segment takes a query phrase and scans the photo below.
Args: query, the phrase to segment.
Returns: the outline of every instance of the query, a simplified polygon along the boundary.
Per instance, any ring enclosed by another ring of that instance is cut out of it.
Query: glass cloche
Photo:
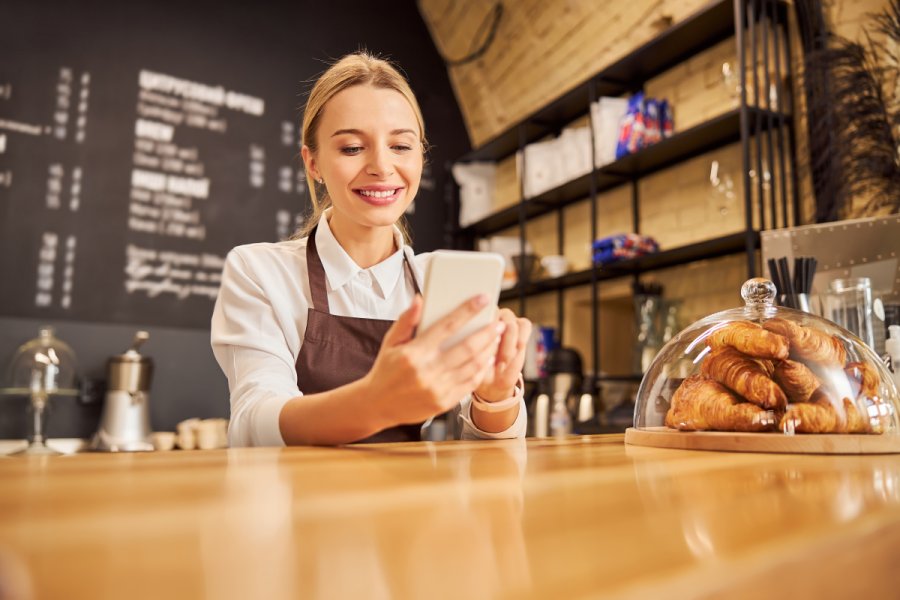
[[[774,305],[776,289],[772,282],[757,277],[746,282],[740,291],[746,306],[716,313],[690,325],[663,347],[644,376],[638,394],[635,412],[635,427],[642,430],[760,432],[792,434],[859,434],[898,435],[900,397],[888,371],[877,355],[856,336],[819,316]]]
[[[74,353],[69,345],[55,336],[52,327],[42,327],[37,337],[19,347],[10,364],[6,377],[6,387],[0,390],[4,395],[29,397],[33,416],[32,424],[33,428],[29,445],[22,453],[27,454],[59,454],[47,447],[44,431],[46,422],[45,413],[50,397],[61,395],[78,395],[75,388],[76,362]]]

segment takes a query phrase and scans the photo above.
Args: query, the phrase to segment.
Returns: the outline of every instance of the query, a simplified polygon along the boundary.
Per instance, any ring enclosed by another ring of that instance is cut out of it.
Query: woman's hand
[[[512,396],[524,363],[527,343],[532,331],[532,324],[527,318],[518,318],[510,309],[501,309],[498,316],[499,321],[505,325],[501,341],[497,350],[493,367],[475,391],[478,396],[485,401],[490,402],[503,400]]]
[[[490,371],[495,371],[494,358],[502,344],[501,335],[511,322],[509,318],[503,318],[482,328],[459,343],[445,350],[441,349],[442,344],[459,330],[487,304],[488,298],[482,295],[471,299],[413,339],[413,334],[421,318],[422,300],[419,295],[388,331],[371,370],[364,378],[366,389],[379,405],[380,415],[386,427],[404,423],[417,423],[449,410],[480,384]],[[513,344],[519,339],[514,335]],[[507,366],[511,370],[513,361]]]

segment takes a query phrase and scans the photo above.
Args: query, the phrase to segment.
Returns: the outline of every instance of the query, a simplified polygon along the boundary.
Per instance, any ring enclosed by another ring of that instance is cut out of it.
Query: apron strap
[[[316,234],[318,226],[316,225],[309,234],[307,245],[307,264],[311,295],[314,309],[330,314],[329,304],[327,296],[326,275],[316,247]],[[420,294],[420,288],[414,271],[407,255],[406,247],[404,247],[403,256],[405,269],[409,274],[412,281],[415,293]]]
[[[311,295],[314,309],[323,312],[330,314],[326,285],[326,275],[316,247],[316,234],[318,226],[317,224],[309,234],[307,245],[307,264]]]
[[[403,257],[404,255],[404,262],[406,269],[409,274],[413,284],[415,294],[422,294],[416,275],[416,273],[408,256],[406,248],[408,247],[404,246]]]

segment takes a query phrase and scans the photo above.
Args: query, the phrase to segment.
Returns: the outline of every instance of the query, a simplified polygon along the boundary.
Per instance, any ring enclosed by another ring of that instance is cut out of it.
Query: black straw
[[[815,273],[817,266],[817,259],[814,257],[810,257],[810,262],[808,276],[808,288],[811,292]]]
[[[771,279],[776,287],[778,296],[783,293],[783,286],[780,280],[777,265],[775,259],[771,258],[767,260]]]
[[[793,300],[794,296],[794,292],[793,283],[790,276],[789,264],[786,257],[779,258],[779,267],[781,272],[781,276],[785,285],[786,305],[790,307],[795,308]]]

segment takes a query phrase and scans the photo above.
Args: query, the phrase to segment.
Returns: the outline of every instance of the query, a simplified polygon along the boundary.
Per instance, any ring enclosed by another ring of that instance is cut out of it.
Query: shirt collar
[[[344,286],[363,269],[357,265],[336,239],[331,231],[328,221],[331,211],[330,207],[321,216],[316,233],[316,245],[328,282],[330,291],[334,291]],[[393,229],[395,245],[399,249],[383,261],[371,267],[367,270],[374,278],[384,298],[390,296],[403,273],[404,240],[399,228],[395,225]]]

